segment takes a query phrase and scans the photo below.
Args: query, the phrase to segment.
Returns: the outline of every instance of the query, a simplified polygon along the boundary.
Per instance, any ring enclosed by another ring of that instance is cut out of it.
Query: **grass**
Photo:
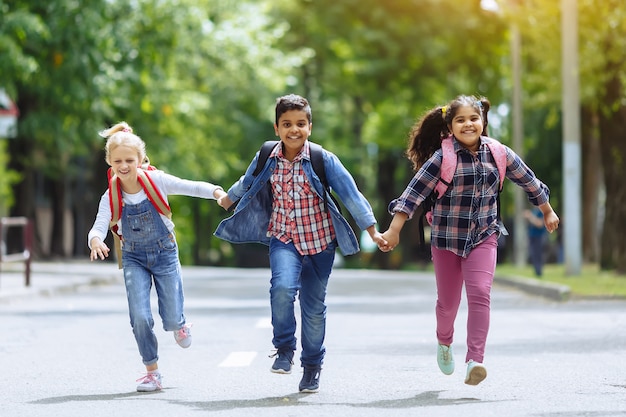
[[[564,264],[548,264],[544,266],[543,275],[541,278],[537,278],[534,273],[532,266],[528,266],[519,268],[512,264],[498,264],[496,270],[496,275],[505,276],[516,276],[537,279],[541,281],[556,283],[566,285],[571,289],[572,295],[586,297],[607,297],[626,298],[626,275],[619,275],[612,271],[601,271],[597,264],[587,264],[583,265],[580,275],[574,276],[566,276]]]

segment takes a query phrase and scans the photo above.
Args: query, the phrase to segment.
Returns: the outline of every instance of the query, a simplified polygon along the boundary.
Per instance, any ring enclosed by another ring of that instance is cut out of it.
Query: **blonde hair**
[[[133,133],[133,130],[126,122],[122,121],[98,133],[100,136],[107,139],[105,146],[105,159],[107,164],[111,166],[110,155],[113,150],[120,146],[125,146],[136,150],[139,158],[140,164],[141,165],[149,164],[149,160],[146,154],[146,146],[144,141],[140,137]]]

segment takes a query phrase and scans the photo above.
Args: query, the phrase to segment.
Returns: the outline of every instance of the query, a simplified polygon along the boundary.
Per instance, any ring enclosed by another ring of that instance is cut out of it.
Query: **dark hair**
[[[276,102],[275,111],[275,121],[277,125],[281,115],[288,111],[293,110],[301,110],[306,112],[309,123],[312,123],[312,111],[310,106],[308,102],[305,98],[295,94],[290,94],[277,98]]]
[[[451,134],[448,128],[460,107],[468,106],[473,108],[480,114],[483,121],[483,130],[482,134],[487,135],[487,131],[488,121],[487,114],[490,108],[490,102],[484,97],[478,97],[462,95],[457,97],[448,104],[444,106],[438,106],[430,110],[417,122],[412,127],[409,133],[409,144],[406,153],[407,158],[412,162],[414,171],[417,171],[433,154],[437,149],[441,148],[441,140]]]

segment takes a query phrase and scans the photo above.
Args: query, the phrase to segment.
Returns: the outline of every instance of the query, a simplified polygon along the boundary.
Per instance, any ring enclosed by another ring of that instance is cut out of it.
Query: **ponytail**
[[[409,144],[406,153],[407,158],[412,162],[413,168],[416,171],[428,160],[437,149],[441,148],[441,139],[449,134],[447,126],[447,118],[451,115],[446,111],[447,107],[438,106],[429,111],[416,123],[412,127],[409,133]]]
[[[478,98],[474,96],[460,95],[445,106],[439,106],[434,108],[429,111],[416,123],[412,127],[409,134],[409,144],[406,153],[407,158],[412,162],[414,171],[417,171],[433,154],[437,149],[441,148],[441,139],[451,134],[449,127],[459,108],[463,106],[469,106],[477,110],[483,121],[483,130],[482,135],[487,136],[488,119],[487,115],[490,108],[490,103],[488,99],[484,97]]]

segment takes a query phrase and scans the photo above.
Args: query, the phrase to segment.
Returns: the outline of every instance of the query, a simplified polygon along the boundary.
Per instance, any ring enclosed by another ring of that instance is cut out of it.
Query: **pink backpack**
[[[448,136],[442,140],[442,149],[443,155],[440,173],[440,179],[433,192],[434,196],[428,199],[430,201],[425,211],[425,216],[429,224],[432,224],[432,208],[436,199],[440,199],[444,194],[452,182],[457,166],[457,155],[454,150],[454,146],[452,136]],[[487,145],[495,160],[498,169],[500,185],[499,191],[502,190],[504,180],[506,176],[507,160],[506,149],[500,142],[494,139],[482,136],[481,141]]]

